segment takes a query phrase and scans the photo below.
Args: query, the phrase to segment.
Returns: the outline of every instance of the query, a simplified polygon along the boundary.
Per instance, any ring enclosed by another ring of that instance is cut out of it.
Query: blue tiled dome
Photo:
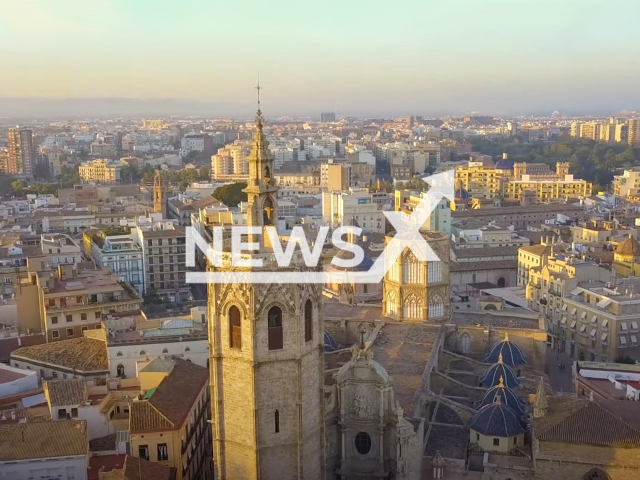
[[[496,397],[500,398],[501,403],[511,408],[520,416],[524,415],[525,411],[524,405],[522,404],[513,390],[505,386],[501,377],[498,385],[491,387],[485,394],[480,403],[479,408],[492,404],[496,401]]]
[[[502,356],[499,354],[498,362],[491,366],[485,375],[480,380],[480,384],[485,387],[490,387],[498,385],[502,376],[505,385],[510,388],[517,388],[521,386],[513,369],[502,361]]]
[[[513,163],[511,160],[505,159],[501,159],[495,164],[495,168],[497,169],[506,170],[513,170]]]
[[[470,428],[483,435],[498,437],[513,437],[525,433],[526,429],[521,422],[516,412],[506,405],[502,404],[500,400],[497,401],[481,408],[471,420]]]
[[[485,357],[486,361],[493,363],[497,362],[500,354],[502,354],[502,358],[504,363],[510,366],[518,366],[527,363],[526,357],[523,353],[518,345],[509,341],[507,333],[504,340],[495,344],[492,348],[489,354]]]
[[[324,351],[327,352],[331,352],[336,351],[339,347],[338,343],[333,339],[329,333],[325,331],[324,334]]]
[[[463,188],[459,188],[454,191],[454,197],[460,199],[468,199],[469,197],[468,191]]]

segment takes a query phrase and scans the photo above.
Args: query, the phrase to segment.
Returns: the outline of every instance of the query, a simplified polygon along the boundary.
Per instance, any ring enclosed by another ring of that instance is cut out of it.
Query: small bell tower
[[[161,168],[159,167],[155,170],[154,181],[154,191],[153,195],[154,207],[154,213],[162,213],[163,219],[166,218],[166,202],[164,192],[164,187]]]
[[[248,157],[249,171],[248,187],[243,190],[248,196],[247,204],[248,226],[253,227],[262,227],[263,235],[249,235],[249,241],[259,243],[261,251],[269,240],[263,227],[272,225],[277,228],[277,187],[273,173],[274,165],[274,159],[268,147],[269,143],[263,131],[263,119],[260,107],[260,84],[256,87],[258,94],[258,108],[256,117],[257,131],[254,137],[252,151]]]

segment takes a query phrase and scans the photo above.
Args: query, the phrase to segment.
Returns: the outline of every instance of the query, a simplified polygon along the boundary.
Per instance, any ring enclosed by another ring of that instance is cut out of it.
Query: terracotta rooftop
[[[116,443],[117,433],[113,433],[103,437],[99,437],[89,441],[89,448],[91,452],[111,451],[116,449]]]
[[[32,459],[86,455],[88,450],[88,429],[85,421],[67,420],[60,421],[49,421],[0,425],[0,461],[14,461]]]
[[[75,370],[82,373],[87,372],[104,371],[108,370],[108,364],[107,351],[105,342],[90,338],[82,337],[78,338],[20,348],[12,352],[11,359],[18,361],[21,359],[54,365],[71,370]]]
[[[45,395],[48,396],[51,407],[74,405],[79,405],[84,403],[87,398],[86,384],[84,379],[74,379],[67,379],[48,381],[44,381],[44,387]]]
[[[616,247],[615,252],[616,254],[628,256],[634,256],[632,257],[640,256],[640,243],[635,238],[629,237],[622,242]]]
[[[610,445],[628,447],[640,447],[640,404],[628,401],[610,401],[596,402],[578,398],[572,399],[564,399],[549,403],[549,409],[546,415],[541,418],[534,419],[534,433],[539,440],[599,445]]]
[[[135,457],[127,455],[125,462],[123,480],[175,480],[176,476],[176,470],[172,468]]]
[[[182,425],[208,379],[209,373],[207,369],[182,359],[173,357],[174,366],[169,375],[163,379],[148,400],[137,401],[132,403],[130,417],[130,432],[136,432],[170,430],[178,428]]]

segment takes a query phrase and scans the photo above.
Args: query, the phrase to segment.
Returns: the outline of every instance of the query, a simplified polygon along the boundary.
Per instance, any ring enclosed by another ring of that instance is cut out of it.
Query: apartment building
[[[330,161],[321,165],[320,174],[320,184],[323,189],[330,192],[335,191],[343,191],[348,189],[352,184],[352,180],[351,163],[334,163],[332,159]]]
[[[632,277],[616,285],[596,281],[582,282],[563,299],[563,315],[559,323],[558,336],[561,350],[574,358],[593,361],[612,362],[621,357],[640,358],[640,346],[638,342],[640,318],[640,295],[634,291],[640,290],[640,279]]]
[[[186,275],[185,252],[186,233],[184,227],[177,226],[170,222],[155,222],[148,226],[137,225],[132,231],[137,244],[142,248],[144,272],[144,289],[145,295],[154,292],[169,301],[179,303],[188,299],[190,294],[190,288],[185,283]]]
[[[79,168],[79,175],[81,180],[85,182],[106,183],[118,183],[121,179],[121,169],[129,164],[122,160],[97,159],[82,163]]]
[[[92,257],[99,268],[108,268],[110,271],[119,276],[120,281],[130,284],[137,292],[141,296],[144,292],[144,280],[145,276],[144,272],[142,248],[136,242],[131,234],[123,235],[104,235],[102,231],[92,237],[91,246],[91,253]]]
[[[209,373],[207,369],[176,357],[169,359],[156,358],[139,371],[139,379],[144,399],[132,402],[129,423],[131,455],[155,463],[176,469],[176,480],[204,480],[210,478],[213,472],[211,430],[211,403],[209,383]]]
[[[79,244],[68,235],[59,233],[53,233],[51,234],[42,234],[40,243],[42,254],[47,256],[49,260],[49,266],[52,268],[65,264],[76,264],[82,261],[82,250]]]
[[[526,295],[528,306],[531,310],[541,313],[545,317],[549,339],[552,343],[558,336],[560,321],[566,310],[564,306],[564,298],[577,287],[579,283],[591,280],[605,281],[610,277],[610,272],[593,262],[571,255],[550,252],[543,256],[541,265],[530,269],[528,281],[526,285]]]
[[[629,145],[640,145],[640,119],[631,119],[628,123],[627,138]]]
[[[552,248],[552,240],[543,237],[540,244],[522,247],[518,249],[518,260],[517,283],[518,286],[526,286],[529,282],[529,277],[531,269],[539,267],[543,264],[543,259],[551,253]],[[559,253],[562,251],[559,246],[554,246],[555,251]]]
[[[566,175],[561,179],[537,179],[529,175],[524,175],[521,180],[509,180],[505,185],[504,196],[507,198],[519,199],[524,191],[535,192],[536,203],[545,203],[552,200],[563,199],[578,199],[590,196],[592,193],[593,184],[584,180],[574,179],[573,175]]]
[[[451,233],[451,210],[449,201],[443,198],[431,212],[427,220],[422,228],[426,230],[437,231],[449,234]],[[427,192],[413,192],[406,190],[395,190],[395,211],[403,211],[409,215],[414,211],[417,206],[426,196]],[[426,210],[430,211],[430,206],[426,206]]]
[[[624,170],[623,174],[614,176],[613,184],[614,188],[614,194],[624,198],[631,197],[638,197],[640,193],[640,168],[636,167],[628,170]]]
[[[104,314],[119,312],[138,312],[143,301],[130,285],[119,281],[119,276],[113,274],[107,269],[82,269],[75,265],[60,265],[54,270],[47,269],[44,260],[36,267],[30,263],[27,278],[22,278],[16,293],[19,323],[29,322],[32,331],[44,331],[49,342],[77,337],[88,329],[101,328],[101,322]]]
[[[322,197],[322,202],[323,220],[334,229],[344,225],[350,225],[352,220],[355,220],[356,224],[366,232],[375,233],[385,233],[385,217],[382,210],[380,210],[377,204],[372,201],[372,195],[365,189],[350,188],[348,192],[323,192]]]
[[[33,135],[32,130],[17,126],[8,130],[8,146],[7,167],[6,171],[11,174],[15,174],[29,176],[33,176],[35,165],[35,152],[33,144]]]
[[[0,444],[0,478],[7,479],[29,479],[52,478],[63,480],[86,480],[89,455],[88,431],[86,421],[67,420],[65,421],[41,421],[21,423],[9,423],[2,425],[2,440]]]

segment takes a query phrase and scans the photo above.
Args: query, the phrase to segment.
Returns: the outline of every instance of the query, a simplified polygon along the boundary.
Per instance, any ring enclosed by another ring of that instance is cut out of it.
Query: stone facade
[[[449,240],[446,235],[436,232],[422,232],[423,236],[440,260],[439,262],[420,262],[408,248],[399,256],[386,274],[383,281],[383,298],[382,307],[383,315],[401,321],[417,321],[421,322],[443,320],[448,319],[450,314],[449,274],[450,254]],[[385,240],[385,248],[392,240],[393,236],[387,236]]]

